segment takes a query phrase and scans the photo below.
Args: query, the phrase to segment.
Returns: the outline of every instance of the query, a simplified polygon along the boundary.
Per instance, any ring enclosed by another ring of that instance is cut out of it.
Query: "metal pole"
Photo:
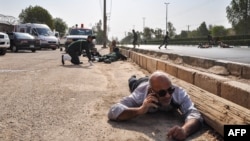
[[[166,5],[166,33],[168,30],[168,23],[167,19],[168,9],[168,4],[170,3],[165,3]]]
[[[145,17],[143,17],[143,28],[142,33],[144,31],[145,25]]]
[[[106,48],[107,34],[107,22],[106,9],[106,0],[104,0],[104,9],[103,14],[104,12],[103,16],[104,26],[103,24],[104,28],[103,26],[104,32],[104,41],[103,48]]]

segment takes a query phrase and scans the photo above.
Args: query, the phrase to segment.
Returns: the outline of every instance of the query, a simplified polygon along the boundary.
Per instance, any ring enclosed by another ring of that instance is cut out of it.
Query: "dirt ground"
[[[43,50],[32,53],[29,51],[21,51],[17,53],[8,52],[5,56],[0,57],[0,116],[0,141],[167,141],[166,136],[167,131],[175,124],[182,125],[182,120],[178,113],[166,114],[167,113],[147,114],[125,122],[117,122],[109,121],[107,117],[107,112],[111,105],[117,102],[124,96],[129,95],[128,84],[128,78],[134,74],[138,77],[149,75],[148,71],[143,70],[129,60],[127,61],[119,61],[108,64],[100,62],[95,62],[93,67],[88,65],[86,57],[80,57],[83,64],[78,66],[74,65],[67,61],[64,67],[61,63],[61,53],[58,49],[54,51],[50,50]],[[206,125],[201,130],[188,138],[187,140],[206,141],[224,140]],[[98,48],[101,54],[107,54],[109,49],[101,49],[99,45]],[[175,78],[174,82],[180,81]]]

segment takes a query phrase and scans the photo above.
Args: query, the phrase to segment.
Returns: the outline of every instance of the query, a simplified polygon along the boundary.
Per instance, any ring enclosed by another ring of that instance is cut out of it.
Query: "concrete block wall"
[[[229,79],[219,76],[212,74],[201,72],[196,72],[195,76],[194,85],[195,85],[201,88],[219,96],[221,96],[221,83],[226,82],[224,81],[229,81]]]
[[[245,78],[250,79],[250,66],[245,66],[247,65],[243,66],[242,71],[242,77]]]
[[[247,108],[250,109],[250,89],[249,85],[240,82],[232,81],[228,81],[221,84],[221,97],[222,97],[231,101],[237,104]]]
[[[153,54],[157,54],[159,57],[163,55],[168,56],[167,58],[170,60],[174,61],[177,59],[181,60],[186,64],[203,68],[208,69],[214,66],[221,66],[226,68],[230,75],[236,76],[239,77],[246,79],[250,79],[250,65],[243,64],[239,63],[223,61],[219,60],[220,61],[207,58],[201,58],[189,56],[185,56],[171,53],[166,53],[149,50],[140,49],[136,48],[137,49],[133,49],[133,51],[144,54],[148,54],[152,55]],[[131,49],[126,47],[125,47],[121,47],[125,49]]]
[[[121,52],[125,54],[129,54],[129,58],[130,58],[142,68],[147,70],[151,73],[155,71],[156,70],[161,70],[166,72],[171,75],[187,82],[195,85],[207,91],[226,99],[231,101],[237,104],[247,108],[250,108],[250,86],[239,82],[233,81],[227,78],[213,74],[198,71],[190,68],[185,68],[187,67],[177,65],[163,60],[158,59],[139,53],[137,53],[133,51],[123,51],[124,49],[123,48]],[[243,66],[240,67],[236,65],[228,65],[231,67],[235,69],[242,69],[242,74],[244,69],[244,74],[247,75],[250,73],[250,70],[248,66],[242,67]]]

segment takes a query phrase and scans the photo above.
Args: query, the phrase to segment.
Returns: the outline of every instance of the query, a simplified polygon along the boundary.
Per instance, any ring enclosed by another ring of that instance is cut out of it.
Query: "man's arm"
[[[168,137],[180,140],[182,140],[186,138],[196,131],[201,127],[203,120],[200,113],[194,106],[194,105],[186,91],[181,88],[177,88],[176,90],[177,90],[175,95],[173,95],[174,101],[179,104],[180,104],[180,109],[182,113],[185,118],[185,122],[183,126],[175,126],[171,128],[167,135],[168,135]]]
[[[180,140],[184,140],[193,133],[197,131],[201,126],[201,124],[199,120],[195,119],[190,119],[186,121],[182,127],[178,126],[175,126],[171,128],[167,134],[167,137],[170,138]]]
[[[197,131],[201,126],[201,122],[197,119],[193,119],[195,118],[191,119],[190,119],[186,121],[182,127],[186,134],[186,136],[188,136]]]
[[[113,107],[110,110],[109,115],[109,119],[114,120],[120,121],[127,120],[131,119],[139,115],[145,114],[149,109],[151,107],[156,107],[158,106],[154,104],[153,101],[158,102],[158,101],[155,96],[148,96],[143,102],[141,106],[137,107],[125,107],[125,106],[121,104],[117,104]]]
[[[135,108],[129,108],[125,110],[118,116],[117,120],[119,121],[128,120],[138,116],[139,115],[145,114],[144,113],[141,107],[137,107]]]

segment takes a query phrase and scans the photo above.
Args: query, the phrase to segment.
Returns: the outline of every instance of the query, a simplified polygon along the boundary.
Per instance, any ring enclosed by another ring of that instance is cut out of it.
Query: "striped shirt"
[[[194,118],[199,120],[202,124],[203,120],[203,118],[202,118],[200,113],[194,106],[194,105],[186,91],[182,88],[181,87],[173,86],[175,89],[174,93],[172,94],[171,105],[170,103],[167,107],[151,108],[150,108],[148,112],[155,112],[159,110],[168,112],[174,108],[179,108],[182,113],[185,119],[185,120],[192,119]],[[108,118],[112,120],[116,120],[119,115],[126,109],[130,107],[140,107],[143,103],[144,99],[147,97],[149,85],[149,81],[141,83],[129,96],[123,98],[120,102],[113,105],[111,107],[108,113]]]

